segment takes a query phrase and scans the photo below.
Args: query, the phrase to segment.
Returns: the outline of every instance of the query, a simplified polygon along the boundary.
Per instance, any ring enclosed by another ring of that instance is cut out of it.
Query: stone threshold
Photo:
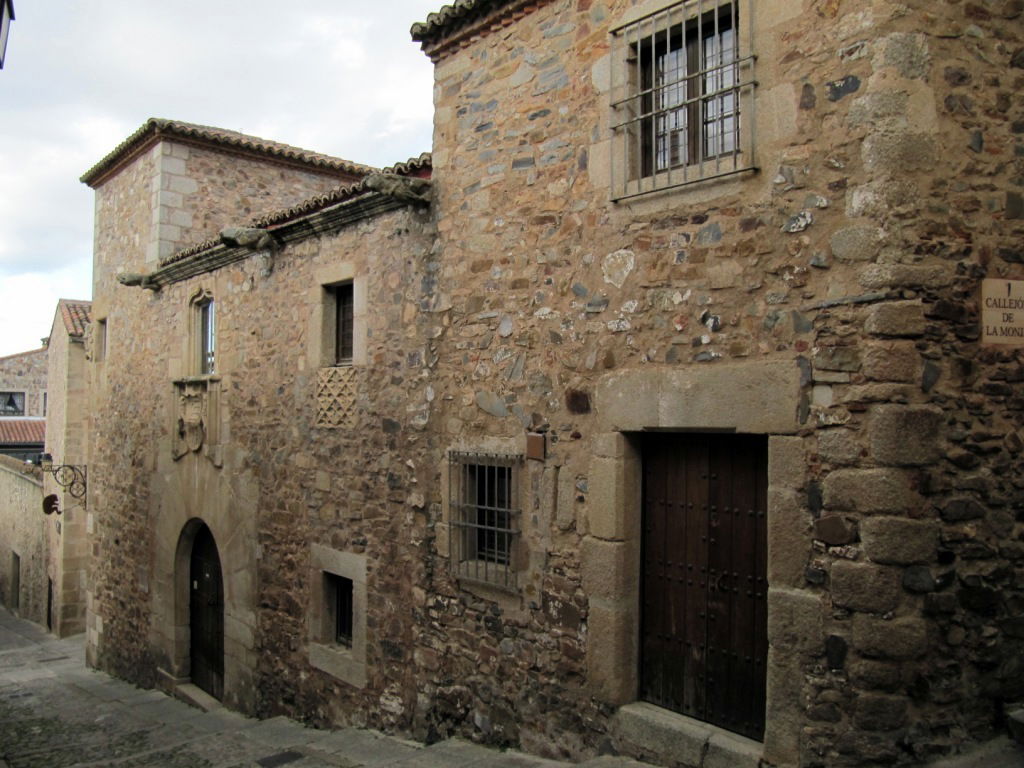
[[[667,766],[684,766],[688,768],[757,768],[761,764],[763,744],[707,723],[643,702],[635,702],[621,707],[614,717],[612,729],[616,746],[620,753],[645,761]]]

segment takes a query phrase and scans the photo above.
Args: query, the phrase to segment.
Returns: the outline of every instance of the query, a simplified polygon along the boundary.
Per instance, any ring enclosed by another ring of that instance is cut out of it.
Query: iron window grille
[[[458,577],[509,587],[516,586],[515,560],[519,536],[520,512],[518,486],[518,469],[522,461],[522,456],[454,451],[449,453],[450,557],[452,573]]]
[[[5,416],[25,416],[25,392],[0,392],[0,415]]]
[[[211,375],[215,373],[215,360],[216,332],[215,307],[213,299],[206,299],[198,304],[199,322],[199,337],[200,375]]]
[[[329,608],[333,613],[333,635],[328,639],[341,646],[351,649],[353,642],[353,580],[331,573],[324,573]]]
[[[754,169],[753,138],[753,99],[748,97],[754,87],[749,12],[740,23],[739,2],[723,3],[712,0],[685,0],[613,30],[616,60],[622,64],[614,71],[612,126],[615,158],[613,164],[613,199],[621,199]]]
[[[353,284],[351,282],[334,286],[331,290],[333,294],[335,303],[335,365],[351,365],[353,360],[354,318],[354,299]]]

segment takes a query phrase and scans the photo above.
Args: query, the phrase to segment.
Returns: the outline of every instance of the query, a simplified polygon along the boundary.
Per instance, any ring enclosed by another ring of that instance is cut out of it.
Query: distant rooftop
[[[69,336],[77,338],[82,337],[90,320],[92,301],[61,299],[58,302],[58,310]]]
[[[45,419],[28,419],[22,418],[10,419],[0,418],[0,444],[7,445],[17,445],[41,443],[45,443],[45,431],[46,423]]]

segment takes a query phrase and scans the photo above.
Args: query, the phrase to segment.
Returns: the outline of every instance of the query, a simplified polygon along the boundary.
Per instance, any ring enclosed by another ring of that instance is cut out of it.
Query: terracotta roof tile
[[[58,307],[65,327],[69,335],[77,338],[82,337],[90,321],[91,301],[60,299],[58,303]]]
[[[315,169],[332,175],[358,177],[374,171],[372,167],[285,144],[215,127],[157,118],[150,118],[137,130],[83,175],[80,181],[94,187],[123,164],[163,137],[172,137],[230,151],[258,154]]]
[[[0,419],[0,444],[10,445],[16,444],[45,443],[45,429],[46,423],[44,419]]]

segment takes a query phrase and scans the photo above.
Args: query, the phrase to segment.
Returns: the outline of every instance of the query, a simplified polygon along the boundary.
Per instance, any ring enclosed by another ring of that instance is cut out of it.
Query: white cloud
[[[49,329],[57,298],[89,298],[93,216],[93,193],[78,182],[79,176],[153,115],[233,129],[378,166],[399,162],[430,148],[432,112],[432,73],[430,63],[409,38],[408,26],[444,5],[442,0],[392,0],[377,5],[333,0],[301,0],[285,5],[267,0],[180,0],[172,4],[134,0],[97,0],[90,2],[19,4],[0,81],[4,117],[0,128],[0,356],[35,347]]]

